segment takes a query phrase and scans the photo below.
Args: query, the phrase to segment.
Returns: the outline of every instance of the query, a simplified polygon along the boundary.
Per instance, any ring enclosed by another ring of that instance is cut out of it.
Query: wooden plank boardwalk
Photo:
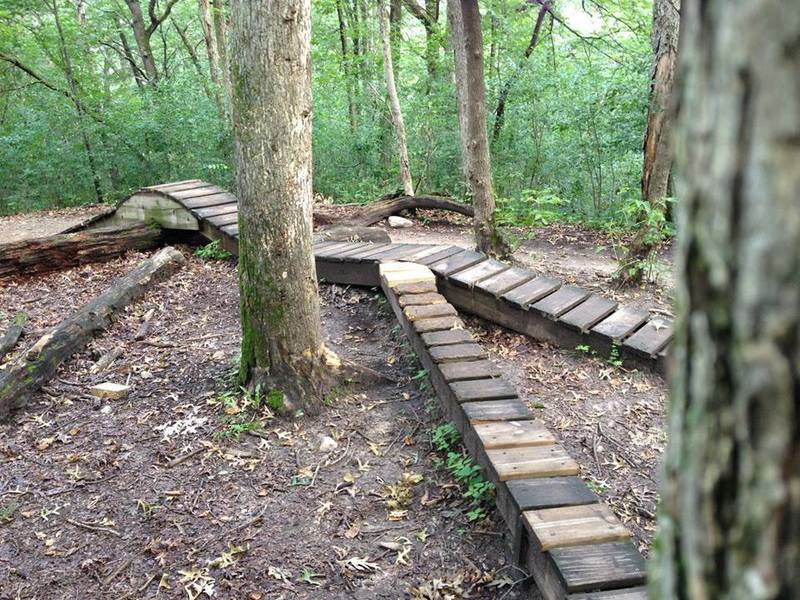
[[[437,276],[438,292],[457,309],[474,314],[518,332],[571,349],[586,345],[601,356],[618,358],[638,366],[647,366],[664,373],[673,332],[672,321],[629,307],[621,306],[609,299],[543,274],[497,261],[477,252],[456,246],[402,243],[370,243],[325,241],[314,245],[318,278],[322,281],[347,285],[380,286],[378,265],[391,261],[411,262],[427,266]],[[216,186],[199,180],[188,180],[143,188],[122,202],[114,215],[105,218],[102,223],[125,221],[154,221],[168,229],[196,230],[211,240],[219,240],[223,247],[234,254],[238,253],[238,202],[235,196]],[[432,318],[447,319],[443,314]]]

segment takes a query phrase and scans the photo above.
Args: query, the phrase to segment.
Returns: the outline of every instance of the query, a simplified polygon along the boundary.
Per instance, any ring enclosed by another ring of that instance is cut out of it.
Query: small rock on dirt
[[[388,217],[388,223],[390,227],[395,228],[408,228],[413,226],[414,222],[409,219],[394,215]]]
[[[94,386],[90,389],[90,393],[95,396],[100,398],[119,399],[125,398],[128,394],[130,389],[130,386],[110,382],[106,382]]]
[[[330,452],[334,450],[338,447],[338,443],[332,438],[328,436],[320,436],[320,440],[319,449],[320,452]]]

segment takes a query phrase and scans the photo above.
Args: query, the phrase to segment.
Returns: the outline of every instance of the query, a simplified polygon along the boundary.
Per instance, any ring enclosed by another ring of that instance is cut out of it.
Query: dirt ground
[[[44,237],[57,234],[69,228],[79,224],[90,217],[110,209],[108,205],[97,204],[31,213],[0,217],[0,244],[9,243],[29,239]]]
[[[226,394],[238,349],[238,302],[234,264],[201,262],[193,257],[184,269],[125,312],[109,330],[69,361],[34,403],[0,427],[0,598],[199,598],[213,595],[219,598],[521,598],[524,574],[507,564],[497,514],[480,523],[469,523],[465,515],[470,507],[447,470],[435,465],[430,436],[439,419],[435,402],[413,377],[419,370],[381,294],[326,285],[321,291],[327,343],[337,352],[384,375],[342,387],[321,416],[293,420],[275,419],[268,409],[245,409],[245,399]],[[0,306],[7,315],[20,308],[30,313],[32,330],[48,328],[142,258],[135,254],[124,259],[16,282],[0,289]],[[125,400],[99,400],[88,393],[89,386],[104,381],[130,384],[133,392]],[[105,373],[90,372],[96,359],[117,345],[124,353]],[[144,312],[156,309],[151,335],[140,342],[133,339]],[[388,502],[404,485],[408,496],[397,514]],[[260,429],[246,431],[256,421]]]
[[[522,593],[524,575],[506,563],[497,514],[478,524],[467,522],[468,505],[449,473],[437,465],[429,436],[439,417],[429,392],[419,386],[416,364],[380,294],[371,290],[322,286],[324,324],[329,345],[341,354],[387,376],[346,386],[321,416],[292,421],[275,419],[268,410],[247,408],[247,399],[228,392],[238,347],[238,303],[234,265],[190,259],[188,266],[122,315],[111,329],[65,365],[36,401],[0,430],[0,597],[199,597],[213,589],[218,598],[516,598]],[[581,464],[583,477],[629,526],[640,549],[648,554],[655,522],[658,464],[666,442],[664,431],[665,381],[654,373],[626,370],[580,352],[552,347],[470,316],[466,321],[525,399]],[[514,255],[519,262],[657,311],[670,312],[669,278],[633,290],[615,291],[608,286],[614,263],[610,239],[580,228],[553,226],[530,231]],[[0,289],[0,331],[17,309],[30,313],[29,338],[46,330],[142,258],[136,254],[104,265],[92,265],[3,285]],[[458,218],[437,221],[421,214],[412,229],[388,231],[395,241],[468,244],[470,231]],[[390,520],[386,494],[403,481],[403,473],[420,475],[403,520]],[[88,387],[103,380],[131,384],[133,393],[124,401],[103,401],[90,397]],[[105,373],[91,373],[93,363],[117,345],[124,352]],[[144,313],[156,308],[153,331],[144,341],[132,339]],[[336,447],[320,451],[321,435],[334,439]],[[14,230],[13,219],[0,219],[0,232]],[[262,424],[260,431],[246,431],[254,420]]]

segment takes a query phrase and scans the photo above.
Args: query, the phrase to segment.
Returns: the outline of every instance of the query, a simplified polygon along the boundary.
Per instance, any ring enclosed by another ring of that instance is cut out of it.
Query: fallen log
[[[455,212],[470,217],[474,216],[473,206],[457,202],[448,198],[436,196],[400,196],[395,198],[382,199],[372,203],[356,207],[348,204],[348,216],[344,217],[340,216],[340,207],[333,205],[315,205],[314,210],[314,219],[315,225],[328,225],[343,221],[350,225],[368,226],[377,223],[390,216],[404,210],[419,209],[434,209]]]
[[[27,314],[23,312],[18,312],[15,316],[10,326],[2,338],[0,338],[0,364],[4,358],[14,347],[22,334],[24,326],[27,320]]]
[[[68,234],[60,234],[39,239],[27,240],[0,245],[0,279],[15,275],[23,275],[38,274],[55,271],[88,263],[107,261],[122,255],[131,250],[148,250],[163,244],[164,234],[160,228],[138,223],[136,226],[113,227],[91,230],[86,230]]]
[[[174,273],[185,261],[183,255],[173,248],[168,247],[161,250],[126,275],[114,281],[107,290],[89,302],[42,337],[35,344],[0,371],[0,420],[6,419],[12,411],[23,407],[38,389],[54,376],[59,366],[73,354],[83,349],[95,333],[107,327],[115,311],[129,304],[143,295],[150,286]]]
[[[325,228],[314,233],[314,243],[329,241],[340,241],[387,243],[391,242],[390,236],[382,229],[376,227],[354,226],[339,225],[331,227]]]

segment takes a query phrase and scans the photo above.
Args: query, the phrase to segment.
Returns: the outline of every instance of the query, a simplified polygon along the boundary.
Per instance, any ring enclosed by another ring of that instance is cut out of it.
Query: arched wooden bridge
[[[380,286],[378,266],[387,261],[413,262],[427,266],[437,275],[439,290],[455,307],[529,336],[571,349],[588,346],[602,356],[614,356],[627,362],[651,367],[664,372],[673,331],[672,322],[643,310],[619,305],[614,301],[542,273],[502,263],[477,252],[452,245],[433,245],[402,243],[321,242],[314,246],[318,278],[323,281],[347,285]],[[127,221],[153,221],[168,229],[198,231],[211,240],[219,240],[224,248],[236,254],[238,249],[238,207],[236,197],[222,188],[199,180],[189,180],[143,188],[122,202],[114,213],[98,222],[105,224]]]

